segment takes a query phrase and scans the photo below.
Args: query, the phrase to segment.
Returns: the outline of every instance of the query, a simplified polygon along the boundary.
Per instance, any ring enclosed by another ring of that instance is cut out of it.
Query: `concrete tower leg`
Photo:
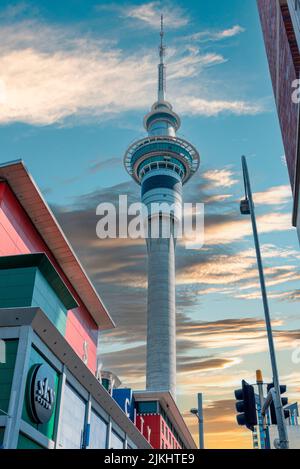
[[[148,296],[147,319],[147,375],[146,384],[147,390],[156,391],[170,391],[175,399],[176,387],[176,318],[175,295],[175,243],[174,236],[172,235],[168,238],[147,239],[148,257]]]

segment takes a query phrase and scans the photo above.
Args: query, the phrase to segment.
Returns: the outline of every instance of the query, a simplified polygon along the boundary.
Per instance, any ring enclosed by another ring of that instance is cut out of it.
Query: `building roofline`
[[[7,182],[39,233],[47,245],[66,276],[100,329],[105,330],[114,328],[115,324],[108,312],[103,302],[92,283],[58,223],[53,213],[31,175],[21,159],[16,160],[0,164],[0,179]]]
[[[155,400],[159,401],[162,406],[168,415],[168,416],[174,425],[181,439],[188,449],[197,449],[197,446],[188,428],[186,423],[181,414],[174,399],[169,391],[146,391],[133,391],[134,397],[136,401],[146,401]]]

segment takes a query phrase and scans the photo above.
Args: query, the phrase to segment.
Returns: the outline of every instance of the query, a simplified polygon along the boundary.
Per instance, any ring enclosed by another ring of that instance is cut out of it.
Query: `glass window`
[[[89,448],[92,449],[105,449],[106,447],[107,431],[107,425],[105,421],[93,410],[91,411],[90,430],[90,437]]]
[[[65,387],[61,423],[59,446],[66,449],[80,449],[82,446],[84,427],[86,403],[71,386],[66,383]]]
[[[124,442],[119,435],[112,430],[111,435],[111,440],[110,449],[123,449],[124,447]]]
[[[157,413],[157,401],[150,401],[146,402],[138,402],[138,413],[143,414]]]

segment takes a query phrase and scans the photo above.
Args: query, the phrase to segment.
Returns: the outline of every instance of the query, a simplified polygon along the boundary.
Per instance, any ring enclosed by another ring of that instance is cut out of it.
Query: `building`
[[[299,85],[295,84],[295,80],[299,79],[300,65],[300,0],[257,0],[258,7],[264,38],[279,119],[285,151],[285,155],[294,199],[292,224],[297,228],[299,240],[300,238],[300,213],[299,200],[300,178],[300,151],[299,128],[299,104],[292,97],[295,90],[299,98]]]
[[[170,392],[150,391],[137,391],[133,393],[136,405],[136,423],[137,427],[154,448],[159,449],[196,449],[197,447],[171,393]]]
[[[129,388],[114,388],[107,381],[107,371],[105,375],[106,384],[110,390],[113,397],[126,414],[134,423],[154,449],[197,449],[196,445],[171,393],[169,392],[133,391]],[[115,376],[111,374],[113,380],[115,381]]]
[[[114,328],[114,323],[33,180],[21,160],[0,165],[0,447],[8,448],[151,448],[150,444],[97,378],[96,352],[98,331]]]
[[[182,187],[199,168],[199,155],[196,149],[188,142],[175,135],[180,126],[180,118],[173,110],[171,104],[165,100],[166,84],[166,68],[164,62],[165,47],[163,43],[163,18],[161,23],[160,62],[158,66],[158,97],[151,110],[144,118],[144,126],[148,133],[148,136],[133,143],[128,149],[124,158],[125,169],[141,187],[141,196],[143,204],[147,207],[147,215],[145,219],[148,224],[147,240],[148,262],[147,334],[147,366],[146,387],[148,392],[170,392],[175,399],[176,391],[176,318],[175,295],[175,260],[176,228],[181,221],[182,201]]]

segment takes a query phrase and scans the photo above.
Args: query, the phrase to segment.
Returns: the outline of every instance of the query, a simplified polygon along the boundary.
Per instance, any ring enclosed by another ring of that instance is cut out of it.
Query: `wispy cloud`
[[[219,114],[224,113],[239,115],[256,115],[264,112],[265,108],[262,104],[236,100],[237,101],[222,100],[218,100],[214,99],[210,100],[194,96],[183,96],[176,99],[177,106],[179,110],[189,109],[191,115],[207,116],[208,117],[221,115]]]
[[[220,188],[220,187],[224,188],[225,187],[227,188],[232,186],[238,183],[239,182],[236,178],[234,172],[229,169],[225,168],[223,169],[219,169],[209,170],[203,173],[202,177],[206,180],[210,182],[212,185],[212,187]]]
[[[225,216],[219,215],[217,223],[209,224],[209,217],[206,217],[205,236],[205,245],[227,244],[238,241],[252,234],[252,230],[251,225],[248,219],[236,218],[232,219],[230,216],[224,215]],[[287,231],[292,229],[290,218],[290,214],[286,213],[275,212],[257,216],[257,222],[260,234]]]
[[[262,192],[258,192],[254,194],[254,200],[255,204],[270,205],[284,205],[292,200],[292,194],[290,185],[284,185],[280,186],[272,187]]]
[[[182,8],[175,6],[173,2],[168,2],[154,1],[138,5],[130,5],[127,7],[122,9],[123,15],[126,17],[138,20],[143,23],[155,29],[160,29],[160,15],[163,14],[165,23],[168,29],[176,29],[188,25],[189,19],[186,13]]]
[[[126,52],[116,46],[115,42],[99,37],[89,37],[70,27],[65,28],[41,23],[35,20],[4,24],[0,31],[0,62],[1,66],[0,81],[1,96],[0,123],[23,122],[36,125],[45,125],[68,122],[73,119],[100,121],[131,110],[147,109],[155,97],[156,79],[156,59],[152,51],[144,50],[137,54]],[[168,67],[168,80],[170,95],[174,89],[174,96],[170,97],[181,114],[215,116],[225,112],[238,115],[264,112],[263,106],[242,101],[211,98],[212,90],[205,90],[205,98],[203,98],[204,90],[197,87],[190,94],[187,84],[198,79],[199,75],[208,67],[219,65],[226,60],[222,55],[214,53],[203,53],[197,49],[186,48],[175,51]]]
[[[194,41],[206,42],[209,41],[219,41],[234,37],[241,34],[241,33],[245,32],[245,28],[244,28],[239,25],[235,25],[231,27],[230,28],[219,31],[203,31],[190,35],[189,38]]]

